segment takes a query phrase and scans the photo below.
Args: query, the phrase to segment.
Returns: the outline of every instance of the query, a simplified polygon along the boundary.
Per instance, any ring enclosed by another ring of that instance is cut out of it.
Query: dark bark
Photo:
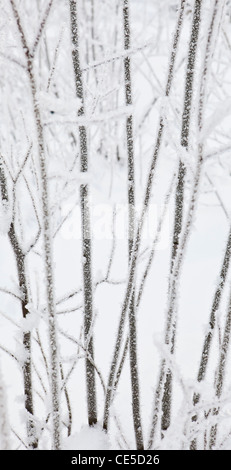
[[[202,0],[195,0],[194,12],[193,17],[191,36],[189,46],[188,59],[186,77],[184,103],[184,108],[182,118],[181,141],[182,147],[188,150],[189,142],[189,137],[193,91],[193,84],[195,69],[196,52],[197,52],[199,32]],[[178,252],[180,235],[181,235],[183,221],[184,201],[184,184],[186,170],[183,162],[179,161],[178,178],[175,199],[175,206],[174,223],[172,249],[171,270],[170,278],[172,277],[176,258]],[[162,416],[161,427],[162,431],[166,431],[170,425],[171,417],[172,385],[173,378],[172,371],[168,368],[164,385],[162,404]],[[169,344],[171,354],[174,354],[175,340],[175,334],[176,324],[174,318],[174,304],[169,307],[167,322],[166,344]]]
[[[158,134],[153,158],[150,170],[144,199],[143,208],[134,240],[132,254],[129,269],[128,281],[121,313],[117,334],[114,352],[108,380],[104,411],[103,429],[107,430],[111,403],[114,391],[114,384],[117,365],[123,337],[124,327],[126,316],[131,300],[135,282],[136,268],[137,261],[142,232],[146,213],[148,208],[150,199],[155,167],[159,153],[163,135],[164,124],[162,118],[160,121]]]
[[[169,96],[171,91],[174,72],[175,61],[183,22],[186,2],[185,0],[181,0],[176,24],[176,29],[174,35],[172,50],[170,60],[166,89],[166,96]],[[166,366],[165,359],[162,359],[161,365],[157,388],[156,389],[154,403],[152,421],[151,428],[148,445],[148,449],[152,449],[156,433],[159,417],[160,412],[160,408],[162,401],[162,394],[163,386],[165,378],[165,370]]]
[[[222,342],[219,353],[219,358],[218,367],[216,372],[215,383],[215,393],[217,398],[220,399],[222,394],[225,376],[225,372],[228,352],[230,344],[231,322],[231,295],[230,295],[227,315],[226,318],[224,334]],[[216,444],[217,432],[218,424],[217,423],[211,427],[210,434],[209,448],[214,449]],[[219,407],[212,409],[212,416],[219,416]]]
[[[210,315],[208,332],[205,336],[199,368],[197,378],[198,383],[204,380],[208,363],[211,345],[216,319],[216,314],[219,308],[222,292],[224,287],[229,266],[231,251],[231,230],[230,230],[225,253],[220,273],[220,281],[215,293]],[[219,8],[219,0],[215,0],[213,10],[212,17],[208,32],[203,69],[200,87],[200,94],[198,116],[198,126],[200,133],[203,125],[203,118],[205,95],[207,81],[209,68],[209,61],[211,57],[211,50],[213,35],[214,37],[215,24]],[[200,393],[194,393],[193,398],[193,405],[196,406],[200,400]],[[190,448],[192,450],[197,450],[197,442],[196,438],[191,441]],[[192,422],[197,422],[197,415],[193,415]]]
[[[166,195],[165,200],[164,209],[161,217],[158,224],[157,232],[153,241],[152,249],[151,250],[148,261],[141,280],[136,299],[136,312],[139,308],[140,304],[144,290],[145,283],[154,258],[156,245],[157,245],[163,224],[166,212],[170,198],[172,192],[174,180],[176,175],[174,175],[169,190]],[[127,354],[129,343],[129,333],[128,335],[125,344],[121,360],[118,369],[114,386],[116,391],[118,385]]]
[[[26,358],[23,365],[23,381],[24,385],[25,407],[27,414],[27,419],[26,423],[27,427],[27,432],[28,446],[33,449],[37,448],[38,443],[34,421],[33,394],[32,371],[31,332],[23,332],[23,344]],[[14,253],[17,269],[18,279],[21,298],[22,315],[24,319],[27,317],[28,313],[27,305],[29,301],[26,277],[26,268],[25,263],[26,257],[20,245],[16,234],[14,222],[12,221],[8,232],[8,236]],[[2,201],[6,204],[8,204],[8,193],[4,170],[0,164],[0,184]]]
[[[25,404],[25,408],[28,413],[27,425],[27,429],[28,443],[29,447],[34,449],[37,448],[38,442],[36,435],[36,430],[33,417],[34,413],[33,404],[33,394],[32,371],[32,363],[31,340],[31,332],[23,332],[23,344],[25,352],[26,358],[23,365],[23,378],[24,384]],[[23,318],[26,318],[29,312],[28,313],[27,305],[29,301],[28,294],[27,284],[25,270],[25,255],[22,250],[18,242],[13,222],[10,226],[8,234],[15,257],[17,268],[20,292],[22,297],[21,303],[22,311]]]
[[[222,294],[225,284],[230,263],[231,251],[231,230],[230,230],[226,246],[226,250],[224,256],[220,272],[219,283],[214,295],[209,321],[209,328],[208,332],[205,337],[203,346],[199,368],[197,377],[197,381],[200,383],[204,380],[208,364],[211,346],[215,328],[216,322],[216,315],[219,309]],[[200,393],[194,393],[193,398],[193,403],[195,407],[200,401]],[[195,443],[196,442],[192,443],[192,448],[195,448]],[[196,421],[196,416],[194,416],[192,421]]]
[[[37,142],[38,156],[40,175],[41,197],[43,232],[43,247],[45,274],[46,294],[46,298],[48,314],[50,353],[50,358],[51,368],[50,372],[53,431],[53,447],[56,451],[60,449],[60,422],[59,399],[59,371],[58,364],[57,341],[54,289],[53,264],[50,230],[49,197],[48,179],[47,175],[45,149],[43,131],[43,127],[40,112],[39,104],[37,98],[37,86],[35,78],[33,63],[35,50],[31,53],[27,42],[19,14],[16,6],[14,0],[10,0],[13,12],[16,22],[27,64],[27,71],[31,93]],[[38,39],[36,37],[36,47],[41,37],[42,31],[46,23],[43,24]],[[48,16],[52,2],[50,2],[46,14]]]
[[[154,152],[149,171],[147,181],[143,203],[143,206],[137,229],[135,234],[132,254],[130,263],[128,279],[124,301],[122,307],[121,315],[117,333],[116,341],[108,380],[105,403],[104,412],[103,428],[107,431],[108,427],[110,409],[115,387],[115,378],[118,360],[122,342],[125,321],[127,312],[131,299],[134,286],[136,271],[136,266],[141,239],[144,222],[150,201],[156,165],[160,150],[163,136],[164,126],[164,121],[161,115],[159,123],[156,142]],[[185,0],[181,0],[181,4],[177,24],[176,31],[174,37],[173,46],[171,54],[166,86],[165,95],[169,96],[172,87],[173,75],[178,44],[183,20],[183,16],[185,4]]]
[[[129,307],[129,339],[130,361],[131,386],[132,396],[133,421],[136,440],[136,445],[138,450],[144,450],[140,406],[139,376],[138,375],[137,344],[136,317],[135,292],[134,288]],[[130,262],[132,254],[135,223],[135,182],[134,159],[133,126],[133,119],[132,115],[129,115],[126,120],[126,130],[127,150],[128,166],[127,164],[128,176],[128,206],[129,210],[128,217],[128,240],[129,262]],[[132,106],[132,93],[131,72],[130,57],[125,57],[124,62],[125,97],[126,106]],[[127,51],[130,47],[130,29],[129,6],[128,0],[124,0],[123,9],[124,47]]]
[[[80,201],[82,228],[82,248],[83,270],[84,313],[84,334],[86,350],[86,372],[87,392],[88,414],[88,422],[90,426],[96,424],[97,420],[96,386],[95,379],[95,369],[91,361],[89,360],[87,352],[94,362],[94,351],[92,327],[93,315],[92,271],[92,250],[90,222],[89,203],[89,190],[87,184],[80,184]],[[72,43],[72,57],[76,91],[76,95],[81,101],[81,106],[78,112],[78,116],[84,116],[84,96],[82,74],[80,63],[79,50],[78,23],[78,16],[77,6],[78,2],[71,0],[69,1],[70,9],[71,35]],[[88,157],[87,134],[86,127],[82,125],[79,128],[80,156],[80,171],[85,174],[88,170]]]

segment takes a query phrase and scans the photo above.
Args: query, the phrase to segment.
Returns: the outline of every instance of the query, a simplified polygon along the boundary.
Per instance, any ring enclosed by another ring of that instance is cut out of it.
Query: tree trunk
[[[131,380],[132,400],[133,420],[136,439],[136,445],[138,450],[144,450],[140,406],[139,378],[138,373],[137,346],[136,319],[135,292],[135,287],[133,291],[129,307],[129,336],[130,358],[130,368]],[[132,254],[134,234],[135,234],[135,183],[134,160],[133,126],[133,116],[129,115],[126,120],[126,130],[128,167],[128,240],[129,262],[130,263]],[[127,107],[132,105],[132,90],[131,77],[130,56],[124,58],[125,102]],[[124,0],[123,11],[124,43],[124,49],[127,50],[130,48],[130,29],[129,6],[128,0]]]
[[[31,336],[31,332],[23,332],[23,344],[26,358],[23,365],[23,381],[24,385],[25,407],[27,414],[27,420],[26,424],[27,430],[28,447],[33,449],[37,448],[38,443],[36,435],[36,430],[33,417],[34,413],[33,404],[33,390],[32,377]],[[24,319],[26,318],[28,313],[27,306],[29,300],[28,297],[28,292],[26,278],[25,256],[19,244],[15,230],[14,222],[11,222],[8,235],[15,257],[20,292],[22,300],[21,301],[22,314]],[[1,196],[4,204],[8,204],[8,193],[4,170],[0,163],[0,176]]]
[[[90,426],[96,424],[97,420],[96,388],[95,377],[95,369],[88,357],[88,354],[94,363],[94,357],[93,334],[92,330],[93,312],[92,274],[92,251],[90,219],[89,204],[89,191],[88,184],[80,184],[80,203],[82,227],[82,238],[83,282],[84,304],[84,332],[86,352],[86,376],[87,392],[88,414],[88,422]],[[76,95],[81,101],[81,106],[78,112],[78,116],[84,116],[84,96],[82,76],[79,54],[78,21],[78,13],[77,8],[78,2],[73,0],[69,0],[72,44],[72,56],[76,91]],[[86,127],[82,125],[79,128],[80,156],[80,171],[87,174],[88,168],[88,158],[87,135]]]
[[[189,142],[189,136],[193,90],[193,83],[195,68],[195,64],[198,42],[202,0],[195,0],[192,28],[191,36],[189,46],[188,61],[186,75],[184,106],[182,118],[181,141],[182,147],[188,150]],[[175,210],[173,235],[172,250],[171,271],[170,280],[173,274],[175,262],[178,251],[179,244],[179,240],[182,229],[184,202],[184,182],[186,170],[183,162],[179,161],[178,178],[175,200]],[[162,402],[162,416],[161,427],[162,431],[166,431],[170,425],[171,413],[172,389],[172,372],[169,368],[166,374]],[[170,305],[168,313],[165,343],[170,346],[170,353],[174,354],[176,325],[174,317],[174,305]],[[178,295],[176,292],[174,296]]]
[[[32,371],[32,363],[31,340],[31,332],[24,331],[23,334],[23,344],[26,358],[23,365],[23,376],[24,386],[25,404],[25,408],[28,414],[27,425],[27,434],[29,447],[34,449],[37,448],[38,443],[36,435],[36,429],[33,417],[34,413],[33,404],[33,394]],[[25,255],[19,245],[15,231],[14,225],[12,222],[8,234],[14,252],[17,268],[20,292],[22,297],[21,303],[23,319],[25,319],[28,314],[27,305],[29,301],[26,277]]]
[[[115,382],[115,377],[122,341],[126,316],[133,292],[135,279],[138,254],[141,241],[143,226],[150,201],[156,165],[159,156],[165,124],[162,115],[160,118],[154,152],[149,171],[145,191],[142,210],[135,235],[131,260],[129,270],[127,285],[120,318],[112,361],[108,379],[104,410],[103,428],[107,431],[111,404],[113,397]],[[168,73],[165,94],[166,98],[170,93],[173,79],[175,62],[178,44],[182,25],[184,9],[186,0],[181,0],[180,10],[177,22],[177,26],[174,38]]]
[[[215,293],[211,310],[208,332],[205,336],[199,368],[197,377],[197,381],[200,382],[204,380],[208,362],[211,344],[216,318],[216,314],[220,304],[221,295],[224,287],[229,265],[229,261],[231,252],[231,230],[230,232],[226,246],[226,250],[220,274],[220,281]],[[206,87],[208,78],[209,64],[212,54],[212,46],[216,20],[220,6],[219,0],[215,0],[213,10],[210,26],[209,25],[203,68],[200,87],[200,92],[198,116],[198,127],[200,133],[202,130]],[[193,399],[193,405],[196,406],[200,399],[200,394],[194,392]],[[197,450],[197,440],[193,439],[190,445],[191,450]],[[197,415],[192,416],[192,422],[197,422]]]
[[[49,197],[48,179],[47,174],[45,150],[43,131],[39,105],[37,97],[37,87],[35,77],[33,64],[35,49],[31,52],[27,42],[18,11],[15,5],[14,0],[10,0],[13,12],[17,25],[27,65],[27,70],[32,98],[33,109],[37,142],[38,156],[40,175],[41,198],[43,230],[43,247],[45,274],[46,299],[48,314],[49,341],[50,349],[50,360],[51,368],[50,372],[51,390],[51,411],[53,426],[53,450],[59,450],[61,445],[60,438],[60,412],[59,408],[60,398],[59,375],[58,346],[57,348],[57,331],[54,292],[53,259],[52,252],[50,228]],[[35,41],[38,45],[39,35]]]

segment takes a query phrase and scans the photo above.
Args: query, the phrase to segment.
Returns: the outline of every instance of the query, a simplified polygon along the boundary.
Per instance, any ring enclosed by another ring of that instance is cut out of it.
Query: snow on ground
[[[68,449],[73,450],[110,450],[111,448],[108,436],[107,437],[105,433],[99,425],[91,428],[88,426],[83,426],[79,433],[74,434],[68,438],[64,442],[64,447],[67,451]]]

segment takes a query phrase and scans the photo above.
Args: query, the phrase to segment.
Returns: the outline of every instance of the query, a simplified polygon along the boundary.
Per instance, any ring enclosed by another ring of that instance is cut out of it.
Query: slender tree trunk
[[[59,366],[57,344],[57,332],[54,290],[53,259],[50,231],[49,195],[45,153],[44,147],[43,130],[41,120],[40,112],[37,99],[37,90],[36,83],[34,78],[33,69],[30,70],[30,79],[36,125],[40,162],[40,171],[42,194],[42,208],[43,230],[43,242],[45,267],[46,293],[49,321],[49,334],[50,348],[51,370],[50,377],[51,381],[52,403],[53,433],[53,447],[55,450],[59,450],[61,446],[60,437],[60,408],[59,410],[60,400],[59,371]]]
[[[82,228],[82,248],[83,270],[84,314],[84,330],[85,344],[87,352],[94,363],[94,353],[92,327],[93,315],[92,271],[92,255],[90,219],[89,204],[89,191],[88,184],[80,184],[80,201]],[[76,96],[80,99],[82,104],[78,112],[78,116],[84,116],[84,96],[82,76],[79,54],[79,48],[77,8],[78,4],[75,0],[69,0],[72,44],[72,56],[76,90]],[[95,378],[95,370],[92,363],[86,355],[86,372],[87,392],[88,414],[88,421],[90,426],[94,425],[97,421],[96,387]],[[88,170],[88,158],[87,135],[86,127],[82,124],[79,128],[80,156],[80,171],[85,174]]]
[[[90,0],[91,4],[91,39],[92,45],[91,43],[92,59],[94,63],[96,60],[96,55],[95,36],[95,7],[94,0]],[[95,66],[94,71],[96,85],[98,85],[98,76],[97,69]]]
[[[134,239],[133,249],[130,263],[128,279],[126,291],[121,313],[116,340],[111,366],[109,374],[105,401],[103,427],[106,431],[108,428],[110,409],[114,391],[115,379],[116,372],[122,341],[126,316],[131,299],[135,281],[136,269],[138,255],[141,239],[143,227],[150,200],[156,165],[160,150],[163,136],[164,126],[164,121],[161,115],[159,123],[156,142],[147,181],[143,203],[143,207]],[[170,93],[173,79],[175,62],[178,44],[183,20],[183,16],[185,4],[185,0],[181,0],[179,14],[177,22],[177,26],[174,38],[169,67],[165,95],[167,98]]]
[[[226,318],[224,334],[221,347],[220,346],[218,367],[215,376],[215,393],[217,398],[220,399],[222,394],[225,376],[226,368],[227,356],[229,349],[230,345],[231,323],[231,292],[230,295],[228,309]],[[209,446],[210,450],[215,448],[217,435],[218,424],[217,423],[211,427],[210,434]],[[213,416],[219,416],[219,408],[215,408],[211,411]]]
[[[131,380],[132,398],[133,420],[136,439],[136,445],[138,450],[143,450],[144,446],[143,441],[142,427],[140,409],[140,403],[139,380],[138,371],[137,348],[136,314],[135,297],[135,289],[134,287],[129,307],[129,336],[130,358],[130,368]],[[128,167],[128,240],[129,262],[130,264],[132,254],[135,224],[135,183],[134,160],[133,127],[133,116],[129,115],[126,120],[126,133],[127,145]],[[124,62],[125,95],[126,101],[126,106],[132,106],[132,91],[131,76],[130,57],[125,57]],[[130,49],[130,29],[129,6],[129,0],[124,0],[123,9],[124,43],[125,50]]]
[[[48,180],[47,175],[45,149],[42,123],[37,95],[37,87],[35,78],[33,65],[34,55],[40,36],[38,36],[32,52],[31,52],[26,39],[17,8],[16,8],[14,0],[10,0],[13,12],[17,25],[23,49],[27,63],[27,70],[32,97],[33,109],[37,142],[40,177],[42,214],[43,228],[43,242],[44,258],[45,274],[46,296],[48,315],[50,354],[50,359],[51,369],[50,371],[52,411],[51,412],[53,424],[53,448],[58,451],[61,445],[60,438],[60,412],[59,408],[60,398],[59,375],[59,367],[57,345],[57,333],[55,309],[54,289],[53,268],[53,261],[50,228],[49,197]]]
[[[201,13],[201,8],[202,0],[195,0],[192,28],[191,36],[189,46],[188,61],[186,75],[184,106],[182,119],[181,142],[182,147],[188,150],[189,144],[189,135],[191,116],[191,112],[193,92],[193,84],[195,69],[195,64],[198,42]],[[186,170],[183,162],[179,161],[178,178],[175,200],[175,208],[172,251],[171,270],[170,280],[174,271],[174,267],[179,245],[179,240],[182,229],[184,204],[184,182]],[[172,387],[172,371],[168,369],[165,380],[162,402],[162,416],[161,427],[162,431],[166,431],[170,425],[171,413]],[[174,304],[169,307],[167,322],[167,326],[165,343],[170,346],[170,353],[174,354],[175,341],[176,325],[174,317]]]
[[[23,365],[23,379],[24,385],[25,407],[27,414],[27,432],[28,446],[33,449],[37,448],[38,443],[36,435],[35,423],[33,417],[34,413],[33,404],[33,394],[32,371],[31,332],[23,332],[23,344],[26,358]],[[26,270],[25,259],[26,257],[20,245],[19,244],[15,230],[14,222],[11,222],[8,235],[15,257],[20,291],[22,300],[21,301],[22,314],[24,319],[27,317],[28,312],[27,305],[29,301],[28,296],[28,292],[26,278]],[[3,203],[7,205],[8,203],[8,193],[4,170],[0,163],[0,177],[1,195]]]
[[[201,357],[197,378],[198,383],[202,382],[205,378],[206,373],[208,364],[212,341],[214,334],[216,322],[216,316],[219,309],[222,294],[226,281],[228,271],[230,263],[231,251],[231,228],[230,230],[226,246],[226,249],[221,268],[220,273],[219,279],[220,279],[218,286],[215,293],[212,306],[209,321],[209,327],[208,332],[205,336]],[[200,393],[194,393],[193,398],[193,405],[195,406],[199,403],[200,399]],[[197,444],[196,439],[193,439],[190,446],[191,450],[197,450]],[[193,423],[197,421],[197,415],[195,414],[192,418]]]
[[[32,362],[31,339],[31,333],[25,331],[23,334],[23,344],[26,358],[23,365],[24,392],[25,398],[25,408],[28,413],[27,426],[28,445],[32,448],[37,448],[38,442],[36,435],[36,429],[33,417],[34,413],[33,404],[33,394],[32,371]],[[27,305],[29,301],[26,277],[26,271],[25,256],[18,242],[13,222],[11,223],[8,235],[14,252],[16,261],[20,292],[22,297],[21,303],[22,309],[22,313],[24,320],[28,314]]]
[[[220,304],[221,297],[225,284],[230,262],[231,250],[231,229],[230,229],[226,245],[226,249],[221,268],[219,278],[219,283],[214,295],[209,322],[209,330],[205,337],[197,379],[199,383],[204,380],[208,362],[211,343],[215,326],[216,318],[216,314],[219,308]],[[219,0],[216,0],[215,4],[214,11],[209,33],[207,49],[210,47],[214,23],[217,13]],[[207,72],[207,63],[210,57],[209,51],[207,50],[206,57],[206,65],[204,68]],[[194,396],[195,403],[194,404],[198,403],[199,397]],[[203,75],[203,81],[205,82],[205,78]],[[200,112],[202,113],[202,109]]]
[[[197,379],[199,383],[204,380],[208,362],[213,332],[215,325],[216,314],[220,304],[221,295],[224,287],[229,265],[229,261],[231,253],[231,230],[230,232],[226,246],[226,250],[220,274],[220,281],[215,293],[210,316],[208,332],[205,336],[201,358]],[[215,26],[220,4],[219,0],[215,0],[213,10],[211,21],[208,31],[208,34],[205,52],[205,57],[201,79],[198,118],[198,127],[200,134],[203,127],[203,119],[206,89],[209,72],[209,64],[212,54],[213,39],[216,32]],[[193,399],[193,405],[196,406],[200,399],[200,394],[194,392]],[[190,450],[196,450],[197,446],[197,442],[194,438],[190,445]],[[193,423],[197,421],[197,417],[195,414],[192,418]]]

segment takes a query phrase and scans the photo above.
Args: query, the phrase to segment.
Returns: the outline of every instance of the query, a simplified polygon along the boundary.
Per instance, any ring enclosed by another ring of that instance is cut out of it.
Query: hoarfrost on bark
[[[19,449],[84,449],[88,450],[133,449],[224,449],[230,447],[230,337],[231,333],[230,262],[231,248],[230,209],[230,98],[231,94],[230,39],[230,1],[170,0],[159,2],[150,0],[96,1],[61,1],[25,2],[0,0],[2,14],[0,20],[0,124],[0,325],[1,329],[0,348],[2,375],[0,381],[0,447]]]

